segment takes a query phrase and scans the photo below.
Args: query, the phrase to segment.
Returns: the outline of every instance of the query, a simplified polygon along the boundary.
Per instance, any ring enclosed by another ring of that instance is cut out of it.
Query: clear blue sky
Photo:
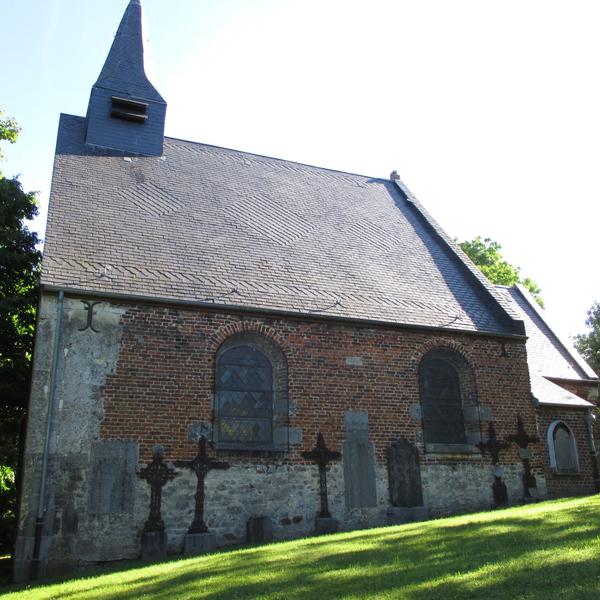
[[[586,312],[594,300],[600,300],[599,251],[600,180],[597,176],[600,156],[599,5],[596,1],[506,0],[502,3],[485,0],[370,0],[143,0],[152,81],[168,102],[167,135],[385,178],[393,168],[450,235],[465,239],[480,234],[501,242],[506,257],[541,285],[551,321],[564,334],[583,332]],[[0,168],[8,175],[19,173],[25,188],[39,190],[43,216],[34,225],[43,231],[59,112],[85,115],[90,88],[98,74],[128,0],[21,0],[4,5],[0,57],[3,75],[0,104],[24,128],[18,144],[4,148],[9,160]]]

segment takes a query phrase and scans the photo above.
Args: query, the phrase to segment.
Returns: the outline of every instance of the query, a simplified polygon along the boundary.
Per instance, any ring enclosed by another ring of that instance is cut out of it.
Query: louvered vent
[[[112,102],[111,117],[124,120],[136,122],[145,122],[148,117],[147,113],[148,109],[148,103],[114,96],[111,97]]]

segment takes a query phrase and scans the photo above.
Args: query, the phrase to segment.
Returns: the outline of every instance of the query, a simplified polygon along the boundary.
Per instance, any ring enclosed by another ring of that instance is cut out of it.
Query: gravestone
[[[337,519],[334,519],[329,512],[326,471],[328,463],[334,460],[339,460],[342,455],[338,452],[329,450],[326,446],[322,433],[318,431],[316,447],[310,451],[302,452],[301,456],[316,463],[318,467],[319,473],[320,503],[320,511],[316,519],[315,530],[317,534],[330,533],[337,531],[338,525]]]
[[[162,488],[177,475],[174,470],[163,462],[164,451],[161,446],[156,445],[154,449],[152,462],[138,472],[139,477],[145,480],[151,489],[149,516],[145,523],[142,535],[141,556],[143,560],[154,560],[166,557],[167,539],[164,523],[161,513],[162,497]]]
[[[423,505],[422,488],[418,449],[405,438],[401,437],[393,441],[388,449],[388,468],[390,499],[390,503],[396,507],[414,507]]]
[[[265,516],[261,516],[257,517],[251,517],[247,523],[247,542],[251,544],[267,543],[273,541],[272,523],[269,517]]]
[[[376,486],[375,461],[373,444],[368,440],[368,413],[361,411],[346,411],[345,416],[345,423],[346,437],[342,447],[346,507],[350,509],[355,508],[375,507],[377,505]]]
[[[387,511],[387,519],[389,524],[397,524],[423,520],[428,518],[428,511],[423,505],[423,500],[419,456],[418,449],[405,438],[400,437],[396,440],[392,441],[387,453],[389,489],[391,506]]]
[[[134,441],[110,440],[101,440],[94,443],[91,455],[91,479],[88,505],[89,513],[94,515],[123,513],[133,513],[134,503],[134,485],[138,456],[138,444]]]
[[[214,551],[216,545],[216,538],[214,534],[208,531],[204,518],[205,482],[205,478],[210,471],[215,469],[224,470],[229,468],[229,463],[212,460],[207,454],[207,439],[203,436],[198,439],[198,451],[193,460],[179,460],[174,463],[176,467],[189,469],[196,474],[197,486],[195,497],[195,507],[194,518],[187,534],[184,539],[184,554],[197,554]]]

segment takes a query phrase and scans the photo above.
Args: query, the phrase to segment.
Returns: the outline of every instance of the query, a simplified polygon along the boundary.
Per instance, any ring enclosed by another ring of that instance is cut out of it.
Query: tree
[[[574,342],[575,346],[580,353],[597,374],[600,375],[600,302],[594,302],[587,314],[586,325],[590,328],[590,332],[586,334],[579,334],[574,337]]]
[[[15,143],[18,137],[20,130],[19,126],[13,118],[2,118],[4,111],[0,108],[0,141],[8,141],[11,143]],[[0,147],[0,160],[4,160],[4,155]],[[2,177],[1,171],[0,173],[0,177]]]
[[[505,260],[500,251],[502,246],[499,243],[488,238],[482,239],[479,235],[472,240],[460,242],[460,247],[490,281],[495,284],[510,286],[520,283],[530,292],[538,304],[543,308],[544,302],[541,296],[541,290],[537,283],[528,277],[522,279],[520,273],[520,268],[509,263]]]
[[[16,495],[14,474],[18,463],[20,434],[26,414],[34,333],[36,308],[38,299],[38,285],[41,254],[37,247],[39,240],[36,234],[27,228],[25,221],[30,220],[37,214],[36,193],[24,192],[18,178],[5,178],[0,171],[0,554],[10,549],[14,524]],[[0,111],[0,141],[15,142],[20,129],[12,118],[1,118],[4,112]]]

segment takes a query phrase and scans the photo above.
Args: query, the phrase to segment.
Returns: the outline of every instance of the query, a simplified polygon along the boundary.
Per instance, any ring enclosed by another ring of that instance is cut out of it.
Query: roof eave
[[[501,340],[526,341],[526,335],[469,330],[456,328],[446,328],[391,321],[300,311],[293,311],[282,309],[274,309],[256,306],[228,304],[195,300],[185,300],[176,298],[91,290],[80,288],[71,288],[53,284],[41,284],[41,292],[57,293],[61,291],[69,295],[82,296],[94,298],[103,298],[128,302],[138,302],[208,309],[212,311],[225,311],[243,313],[260,314],[298,319],[303,319],[358,324],[365,326],[384,327],[418,331],[437,332],[445,334],[459,334],[497,339]]]
[[[600,378],[575,378],[559,377],[552,375],[547,374],[543,374],[543,377],[553,382],[558,381],[566,383],[580,384],[581,383],[589,384],[598,385],[600,384]]]
[[[579,409],[583,409],[587,410],[595,407],[592,403],[591,403],[582,399],[580,403],[570,403],[566,402],[562,403],[558,402],[546,402],[538,400],[534,397],[534,405],[547,408],[553,408],[557,407],[562,408]]]

